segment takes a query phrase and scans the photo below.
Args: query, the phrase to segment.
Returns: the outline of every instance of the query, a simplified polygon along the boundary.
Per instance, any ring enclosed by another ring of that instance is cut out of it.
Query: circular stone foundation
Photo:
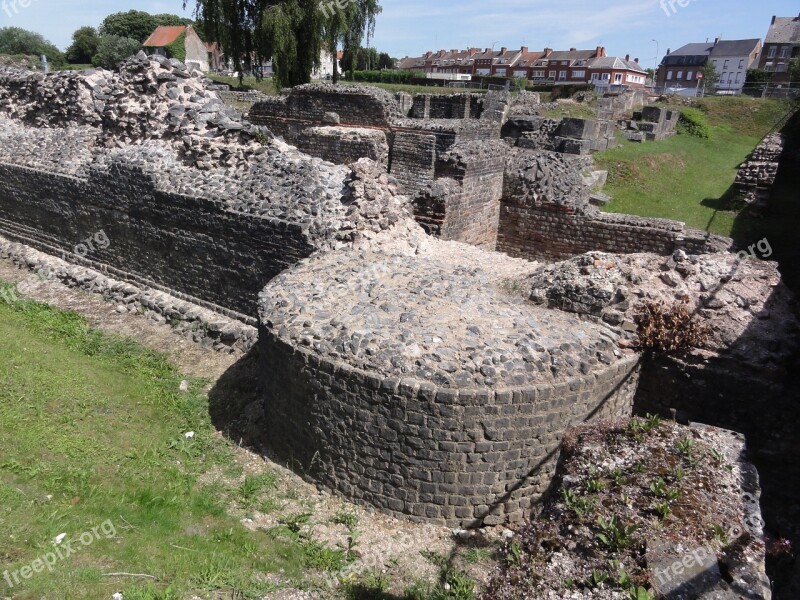
[[[367,503],[383,511],[453,526],[491,525],[525,519],[552,481],[563,431],[587,420],[629,415],[638,375],[638,356],[620,352],[614,332],[574,316],[529,305],[513,282],[536,265],[456,244],[430,241],[417,254],[383,250],[328,254],[305,261],[273,280],[260,295],[260,358],[264,370],[267,443],[299,471],[355,501]]]

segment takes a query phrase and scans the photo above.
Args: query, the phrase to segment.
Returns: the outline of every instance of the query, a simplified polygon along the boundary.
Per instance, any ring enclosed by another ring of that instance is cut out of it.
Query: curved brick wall
[[[518,521],[528,516],[554,476],[559,444],[565,429],[585,421],[629,415],[638,379],[638,357],[630,357],[605,369],[560,383],[499,390],[442,388],[416,379],[386,378],[319,357],[307,349],[290,346],[263,328],[259,336],[260,358],[265,374],[267,438],[269,445],[297,469],[354,501],[372,505],[383,511],[456,527]]]
[[[630,414],[638,377],[638,355],[621,351],[614,331],[574,316],[534,306],[515,293],[509,283],[527,275],[537,265],[456,243],[386,231],[384,247],[329,253],[304,260],[270,282],[259,297],[259,357],[264,375],[267,444],[298,471],[352,499],[391,513],[453,526],[471,526],[523,520],[552,482],[562,432],[580,422]]]

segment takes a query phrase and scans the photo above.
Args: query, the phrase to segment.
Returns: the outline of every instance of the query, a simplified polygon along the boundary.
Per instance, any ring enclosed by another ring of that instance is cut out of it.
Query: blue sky
[[[382,0],[383,12],[378,18],[373,45],[395,56],[418,55],[428,49],[503,46],[515,48],[525,45],[532,49],[576,47],[586,49],[603,45],[611,55],[638,57],[644,66],[652,66],[656,56],[656,39],[660,54],[689,42],[701,42],[719,36],[725,39],[764,38],[773,14],[789,17],[800,13],[798,0],[765,0],[758,2],[711,0],[664,0],[664,7],[659,0],[607,0],[602,3],[572,0],[404,0]],[[97,25],[106,14],[134,8],[154,13],[167,12],[184,15],[181,0],[150,1],[134,0],[0,0],[0,26],[12,25],[38,31],[61,48],[68,46],[73,31],[82,25]]]

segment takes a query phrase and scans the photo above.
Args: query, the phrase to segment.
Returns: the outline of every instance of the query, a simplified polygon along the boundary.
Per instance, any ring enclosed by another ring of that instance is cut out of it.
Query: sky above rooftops
[[[800,11],[796,0],[766,0],[756,3],[713,0],[606,0],[602,3],[573,0],[439,0],[382,0],[383,12],[378,18],[375,35],[371,45],[396,57],[417,56],[428,50],[474,47],[518,48],[524,45],[535,51],[547,47],[562,51],[574,47],[587,50],[603,45],[609,55],[638,57],[644,67],[655,65],[657,50],[660,58],[668,48],[676,49],[686,43],[710,41],[719,36],[724,39],[765,38],[772,16],[796,16]],[[69,45],[73,31],[84,25],[97,26],[107,14],[133,9],[191,16],[192,1],[184,12],[182,0],[143,1],[139,0],[0,0],[0,27],[17,26],[39,32],[62,49]]]

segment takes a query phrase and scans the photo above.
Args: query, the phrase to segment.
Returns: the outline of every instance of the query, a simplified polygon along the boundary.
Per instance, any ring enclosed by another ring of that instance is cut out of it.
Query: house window
[[[790,50],[789,46],[785,46],[781,48],[780,57],[783,58],[787,58],[789,55],[789,50]]]
[[[515,70],[514,73],[514,77],[527,77],[527,72],[524,70]]]
[[[740,59],[738,69],[744,69],[744,65],[745,61]]]
[[[505,68],[498,68],[496,72],[496,74],[502,76],[506,76],[507,72],[507,69]]]
[[[567,73],[567,72],[562,70],[562,71],[559,72],[559,79],[562,80],[566,79]]]
[[[585,78],[585,71],[583,70],[574,70],[572,73],[572,77],[573,79],[582,78],[580,79]]]
[[[669,70],[671,71],[667,71],[666,79],[668,80],[672,80],[673,78],[673,71]]]
[[[687,81],[691,81],[693,76],[693,71],[688,71],[687,74],[686,79]]]
[[[622,74],[615,74],[614,79],[615,83],[621,83],[622,79]]]
[[[770,46],[769,50],[768,55],[769,58],[773,58],[776,56],[777,50],[777,46]]]
[[[727,75],[727,72],[723,72],[720,77],[720,82],[724,83]]]
[[[549,78],[551,79],[555,79],[556,75],[556,71],[549,71]]]
[[[532,74],[533,78],[544,78],[545,76],[545,71],[543,70],[537,70],[532,72],[534,73]]]
[[[679,80],[683,78],[683,72],[682,70],[677,72],[677,76],[676,79]]]
[[[728,69],[729,65],[729,60],[725,60],[723,65],[723,69],[726,70]]]
[[[768,71],[773,71],[774,65],[774,63],[772,62],[767,62],[765,65],[765,70]]]
[[[741,83],[741,77],[742,73],[741,72],[737,72],[736,76],[736,80],[734,81],[738,84]]]

